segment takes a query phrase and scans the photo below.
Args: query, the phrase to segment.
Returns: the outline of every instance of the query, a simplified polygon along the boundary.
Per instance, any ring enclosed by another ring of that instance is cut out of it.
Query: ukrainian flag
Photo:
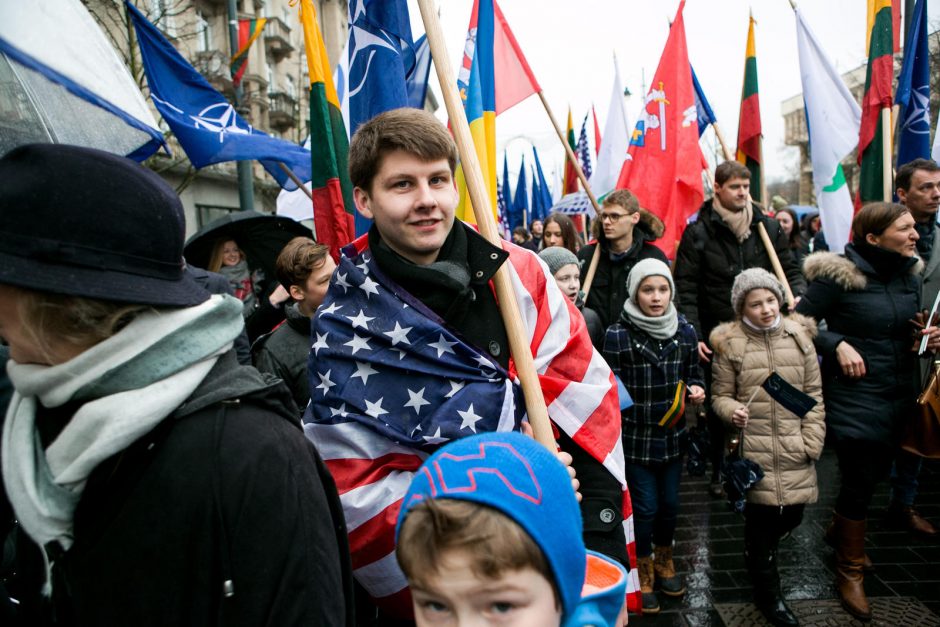
[[[459,81],[460,92],[464,99],[465,110],[474,144],[490,199],[490,209],[496,219],[497,194],[496,131],[495,127],[496,109],[494,62],[494,16],[492,0],[477,0],[475,14],[471,16],[470,31],[468,35],[467,50],[472,49],[472,57],[465,56],[464,70],[469,59],[469,77],[463,71],[461,75],[466,81]],[[460,198],[455,217],[470,223],[476,223],[462,167],[458,167],[456,177]],[[474,24],[476,28],[475,43],[473,37]]]

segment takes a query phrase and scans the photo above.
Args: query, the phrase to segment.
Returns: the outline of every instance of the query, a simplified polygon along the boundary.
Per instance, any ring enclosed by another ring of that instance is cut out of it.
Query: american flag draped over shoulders
[[[366,235],[342,250],[342,256],[323,304],[314,316],[311,338],[313,342],[308,367],[312,400],[304,416],[304,433],[318,448],[337,483],[347,523],[355,577],[386,610],[404,616],[411,615],[410,596],[394,555],[394,527],[401,501],[413,475],[425,458],[445,442],[479,432],[518,430],[526,411],[512,360],[508,372],[488,356],[461,339],[435,313],[381,273],[367,248]],[[601,356],[592,348],[583,319],[557,288],[545,265],[533,254],[504,241],[503,246],[509,253],[510,272],[550,416],[556,425],[609,470],[625,486],[619,408],[613,375]],[[635,561],[631,503],[624,490],[624,525],[631,562]],[[628,593],[631,609],[639,608],[639,586],[635,568],[630,574]]]

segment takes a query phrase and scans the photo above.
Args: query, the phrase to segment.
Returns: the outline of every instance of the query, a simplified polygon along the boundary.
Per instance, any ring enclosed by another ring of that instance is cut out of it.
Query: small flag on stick
[[[775,400],[786,409],[803,418],[818,402],[810,396],[797,389],[786,381],[776,372],[772,372],[760,386]]]

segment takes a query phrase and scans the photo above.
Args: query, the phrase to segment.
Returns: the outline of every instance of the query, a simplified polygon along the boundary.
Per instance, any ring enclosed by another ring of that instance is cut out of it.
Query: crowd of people
[[[0,618],[7,625],[193,624],[364,625],[456,624],[625,625],[628,611],[657,613],[661,596],[682,597],[687,587],[672,558],[683,463],[693,428],[710,434],[711,494],[725,499],[727,455],[757,463],[763,476],[743,494],[744,553],[758,609],[774,625],[798,625],[781,591],[776,550],[820,492],[814,465],[828,443],[839,461],[838,496],[826,540],[835,548],[836,588],[847,613],[869,621],[864,540],[875,486],[891,476],[890,522],[919,534],[938,533],[914,508],[921,459],[896,446],[940,339],[940,330],[925,315],[940,288],[940,253],[935,252],[940,166],[920,159],[897,170],[898,203],[875,203],[858,211],[844,253],[827,252],[821,229],[808,236],[793,212],[780,208],[773,214],[751,200],[748,169],[732,161],[717,166],[714,193],[683,233],[673,264],[656,244],[664,226],[626,189],[606,195],[586,245],[570,217],[555,213],[497,246],[455,218],[457,150],[447,129],[426,111],[403,109],[383,113],[361,127],[350,142],[349,163],[356,209],[374,224],[335,259],[327,247],[299,236],[276,257],[276,286],[264,282],[233,239],[220,239],[207,272],[183,260],[184,215],[179,198],[158,176],[130,161],[92,149],[55,145],[23,146],[0,158],[0,331],[11,388],[0,386],[4,405],[0,536],[7,539],[1,571]],[[517,431],[532,434],[492,279],[507,267],[559,448],[551,453]],[[771,375],[795,391],[785,403],[767,389]]]

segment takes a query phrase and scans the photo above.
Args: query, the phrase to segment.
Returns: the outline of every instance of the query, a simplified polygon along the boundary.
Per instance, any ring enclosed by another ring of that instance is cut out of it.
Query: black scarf
[[[467,259],[467,236],[465,231],[455,222],[439,253],[437,260],[428,266],[418,265],[402,257],[390,248],[382,239],[375,225],[370,228],[368,236],[370,249],[379,265],[386,274],[445,320],[449,318],[448,314],[459,304],[463,306],[468,298],[472,298],[472,289],[470,285],[470,271]]]
[[[897,274],[907,269],[915,262],[915,258],[906,256],[894,251],[878,246],[872,245],[864,241],[854,241],[851,245],[859,255],[869,263],[877,274],[884,280],[888,280]]]

